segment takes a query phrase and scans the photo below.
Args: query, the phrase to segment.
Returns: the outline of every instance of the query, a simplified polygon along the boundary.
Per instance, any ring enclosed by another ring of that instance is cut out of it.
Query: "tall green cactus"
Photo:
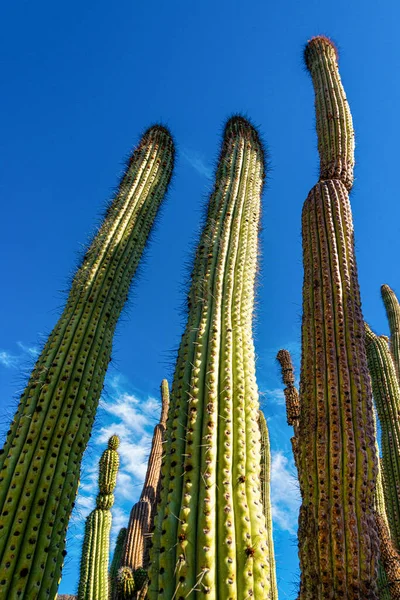
[[[398,549],[400,549],[400,386],[396,376],[395,366],[388,345],[387,338],[374,334],[367,324],[365,325],[366,333],[366,346],[369,370],[371,377],[374,398],[381,427],[381,441],[382,463],[385,485],[384,489],[387,513],[391,535]]]
[[[226,125],[214,190],[210,199],[205,226],[196,252],[188,301],[188,321],[180,346],[172,389],[165,447],[166,456],[162,469],[161,501],[156,518],[151,557],[149,596],[151,600],[167,600],[194,597],[209,600],[252,597],[259,600],[271,597],[271,579],[265,519],[262,507],[260,484],[260,437],[257,423],[259,402],[256,382],[252,325],[255,280],[257,264],[260,199],[264,176],[263,150],[256,130],[243,117],[233,117]]]
[[[269,598],[272,600],[278,600],[278,591],[276,577],[276,573],[273,538],[273,530],[270,487],[271,485],[271,457],[269,435],[267,423],[263,413],[260,409],[258,422],[259,426],[261,443],[261,477],[260,475],[263,508],[266,522],[266,529],[268,540],[267,546],[269,555],[268,559],[270,567],[271,583],[271,588]]]
[[[119,578],[129,577],[133,574],[136,590],[140,590],[147,578],[145,569],[148,569],[148,556],[151,537],[151,531],[153,527],[156,505],[159,495],[162,456],[163,452],[163,441],[169,406],[169,391],[168,382],[164,379],[161,384],[161,414],[159,423],[155,426],[153,436],[147,471],[141,495],[138,502],[132,508],[121,558],[120,568],[121,572]],[[122,586],[116,596],[121,600],[129,600],[128,593]]]
[[[113,333],[148,236],[171,177],[174,159],[173,141],[168,131],[160,126],[154,126],[147,131],[132,155],[114,200],[99,231],[87,252],[73,282],[66,306],[37,361],[10,428],[0,460],[0,596],[13,600],[23,597],[44,600],[54,596],[58,586],[63,560],[66,529],[75,498],[82,456],[88,441],[111,352]]]
[[[96,508],[87,516],[82,552],[78,593],[78,600],[109,600],[109,577],[108,570],[110,534],[112,522],[111,508],[114,502],[113,492],[115,488],[119,463],[119,457],[117,451],[119,444],[119,438],[114,435],[109,439],[108,447],[101,456],[99,464],[99,493],[96,500]]]
[[[297,440],[298,451],[297,463],[302,501],[299,519],[299,550],[301,573],[300,600],[342,598],[370,600],[377,598],[378,535],[373,510],[374,491],[377,467],[371,394],[364,343],[364,330],[354,249],[352,217],[348,194],[352,184],[354,136],[349,108],[339,76],[336,47],[325,36],[311,39],[305,50],[305,60],[312,77],[315,90],[317,123],[321,169],[320,180],[309,194],[303,208],[302,223],[304,269],[302,339],[302,358],[300,388],[300,415]]]
[[[400,305],[394,291],[386,284],[381,287],[381,292],[388,318],[390,330],[390,334],[391,350],[394,362],[398,380],[400,383]]]
[[[118,569],[119,569],[122,556],[123,548],[125,543],[127,528],[124,527],[120,529],[117,537],[113,554],[113,557],[109,572],[110,576],[111,586],[113,586],[113,582],[116,580]]]

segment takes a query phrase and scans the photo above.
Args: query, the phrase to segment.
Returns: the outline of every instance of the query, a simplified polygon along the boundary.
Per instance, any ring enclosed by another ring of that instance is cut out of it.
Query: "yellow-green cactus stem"
[[[122,556],[123,548],[125,541],[127,529],[125,528],[121,528],[118,534],[116,541],[112,560],[109,573],[112,591],[112,597],[115,597],[115,586],[117,574],[120,567],[121,560]]]
[[[271,479],[271,458],[269,436],[267,423],[263,413],[260,409],[259,414],[259,425],[261,444],[261,476],[260,474],[263,507],[266,523],[266,530],[268,538],[269,563],[271,586],[269,598],[272,600],[278,600],[278,591],[276,577],[276,571],[274,551],[272,514],[270,489]]]
[[[255,598],[259,600],[269,598],[271,593],[268,540],[263,512],[260,485],[260,436],[258,426],[259,399],[256,381],[252,323],[254,303],[254,286],[257,269],[260,200],[264,177],[264,154],[257,131],[243,117],[234,117],[227,122],[213,193],[210,199],[204,228],[196,251],[188,300],[188,319],[179,350],[171,395],[162,472],[161,502],[158,507],[153,538],[148,596],[152,600],[181,600],[188,597],[210,600]]]
[[[377,599],[378,537],[373,508],[377,463],[374,432],[372,401],[364,339],[364,329],[354,248],[352,217],[348,193],[351,181],[348,166],[355,162],[346,148],[353,148],[353,130],[347,127],[348,117],[336,121],[334,131],[328,128],[330,148],[340,139],[341,150],[336,159],[347,158],[338,172],[326,173],[321,167],[321,179],[310,192],[304,204],[302,218],[303,256],[304,265],[301,372],[297,464],[302,502],[299,519],[299,551],[301,574],[300,600],[326,600],[334,598]],[[338,93],[338,73],[326,80],[327,59],[330,68],[338,70],[335,49],[326,38],[314,38],[309,42],[306,52],[306,62],[312,74],[317,96]],[[328,142],[320,138],[326,134],[324,111],[317,111],[317,123],[322,167],[325,159],[323,153]],[[318,90],[319,85],[329,92]],[[325,179],[334,176],[338,179]]]
[[[123,566],[118,571],[116,584],[118,597],[124,598],[127,600],[136,600],[136,590],[132,568]]]
[[[163,450],[163,441],[169,406],[169,391],[168,382],[164,379],[161,384],[161,413],[160,422],[155,426],[145,480],[139,501],[132,507],[124,546],[121,559],[121,565],[131,568],[134,573],[139,569],[148,567],[148,556],[156,505],[159,493],[160,474]],[[120,600],[126,600],[122,596]]]
[[[101,456],[99,464],[99,493],[96,500],[96,507],[89,515],[86,520],[85,531],[82,553],[79,585],[78,592],[78,600],[109,600],[110,593],[108,568],[109,564],[109,546],[112,518],[110,510],[114,502],[114,492],[119,465],[119,457],[117,451],[119,444],[119,438],[114,435],[109,439],[108,447]]]
[[[400,548],[400,386],[396,375],[394,363],[386,338],[373,333],[369,326],[365,324],[366,332],[366,345],[369,369],[371,377],[374,398],[381,428],[381,440],[382,462],[385,485],[386,508],[392,538],[398,548]]]
[[[381,287],[381,292],[385,307],[389,323],[390,331],[390,336],[391,350],[396,370],[398,380],[400,383],[400,305],[394,291],[386,284]]]
[[[353,185],[354,153],[355,140],[351,112],[341,80],[338,67],[338,52],[336,47],[330,39],[324,36],[318,36],[311,39],[305,47],[305,63],[312,77],[315,94],[316,124],[318,137],[318,147],[320,158],[320,180],[336,179],[341,181],[349,191]]]
[[[112,348],[112,339],[117,321],[128,294],[129,288],[160,205],[170,181],[174,159],[174,147],[169,131],[157,124],[145,133],[130,159],[116,195],[97,234],[89,248],[73,281],[66,306],[37,361],[10,428],[0,460],[0,596],[13,600],[25,597],[40,600],[47,600],[56,594],[62,566],[66,531],[77,489],[81,459],[89,438]]]

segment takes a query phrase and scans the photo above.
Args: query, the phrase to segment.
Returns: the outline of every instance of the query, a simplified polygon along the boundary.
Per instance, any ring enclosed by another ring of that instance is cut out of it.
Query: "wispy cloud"
[[[201,154],[195,151],[187,149],[182,150],[182,154],[186,161],[201,175],[208,179],[212,179],[213,174],[213,170],[211,166],[207,164]]]
[[[277,451],[272,453],[271,471],[271,496],[272,512],[274,524],[282,530],[287,531],[292,534],[296,532],[300,502],[300,496],[293,461],[288,459],[282,451]]]
[[[18,366],[19,362],[19,357],[8,352],[4,350],[0,350],[0,364],[5,367],[8,368],[15,368]]]
[[[27,346],[21,342],[19,341],[18,340],[17,344],[25,354],[27,354],[32,357],[35,358],[39,355],[39,348],[36,346]]]
[[[271,389],[264,390],[263,394],[268,402],[272,402],[279,405],[285,405],[285,398],[283,389],[283,385],[282,388]]]

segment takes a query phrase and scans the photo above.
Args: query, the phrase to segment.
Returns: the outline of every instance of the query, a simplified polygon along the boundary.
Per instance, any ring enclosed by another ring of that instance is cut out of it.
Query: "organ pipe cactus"
[[[113,333],[154,220],[171,178],[174,159],[173,141],[166,128],[156,125],[147,131],[132,155],[115,197],[107,212],[104,222],[89,248],[73,281],[66,306],[37,361],[10,428],[0,460],[0,596],[13,600],[22,597],[43,600],[54,597],[58,586],[63,560],[66,530],[76,493],[82,456],[88,441],[111,352]]]
[[[123,527],[125,528],[121,528],[118,534],[115,545],[112,562],[110,568],[110,579],[112,586],[116,579],[122,556],[123,549],[125,541],[126,536],[127,528]]]
[[[119,462],[119,457],[117,451],[119,444],[119,438],[114,435],[109,439],[108,447],[102,454],[99,465],[99,493],[96,500],[96,507],[89,515],[86,520],[84,540],[82,552],[80,576],[78,595],[78,600],[109,600],[109,577],[108,570],[110,533],[112,521],[111,508],[114,502],[113,492],[115,488]]]
[[[396,376],[395,366],[390,352],[387,340],[384,336],[377,336],[366,324],[366,345],[369,369],[371,377],[374,398],[381,428],[381,440],[382,464],[385,484],[384,488],[387,514],[392,538],[398,548],[400,548],[400,386]]]
[[[266,527],[269,557],[268,558],[270,567],[271,587],[269,598],[272,600],[277,600],[278,596],[273,539],[273,529],[271,503],[270,485],[271,473],[271,459],[269,435],[266,419],[262,411],[260,409],[258,419],[261,443],[261,486],[263,509],[266,522]]]
[[[378,537],[373,508],[374,492],[377,468],[371,393],[364,342],[364,330],[354,249],[352,217],[348,194],[352,184],[354,136],[349,109],[338,71],[337,52],[331,41],[323,36],[311,39],[305,50],[305,59],[314,83],[321,169],[319,182],[310,192],[303,208],[302,225],[304,267],[301,376],[300,381],[300,415],[297,439],[297,464],[302,501],[299,519],[299,550],[301,573],[300,600],[318,600],[341,597],[361,600],[377,598]]]
[[[128,576],[128,568],[134,579],[136,590],[141,590],[147,578],[148,554],[156,504],[159,494],[160,473],[163,449],[163,441],[169,406],[169,391],[168,382],[164,379],[161,384],[161,415],[159,423],[155,426],[147,471],[142,492],[139,501],[133,506],[131,513],[121,557],[121,579],[123,575]],[[118,596],[122,600],[129,600],[130,590],[126,591],[122,586]]]
[[[400,383],[400,304],[395,294],[388,285],[384,284],[381,288],[381,292],[388,318],[390,330],[390,334],[391,350],[394,362],[398,380]]]
[[[233,117],[226,125],[214,189],[209,202],[207,216],[195,257],[188,300],[188,319],[179,350],[171,394],[162,477],[161,500],[155,520],[148,595],[151,600],[168,600],[194,597],[207,600],[238,598],[266,599],[272,597],[268,542],[260,488],[260,436],[257,423],[259,402],[256,382],[252,325],[255,280],[257,264],[260,199],[264,176],[264,154],[257,131],[243,117]]]

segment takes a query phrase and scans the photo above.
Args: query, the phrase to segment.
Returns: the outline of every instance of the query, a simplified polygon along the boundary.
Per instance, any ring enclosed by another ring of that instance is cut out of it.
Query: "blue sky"
[[[169,125],[175,137],[178,150],[174,180],[127,307],[118,326],[112,362],[92,441],[85,457],[80,496],[69,533],[68,558],[60,591],[72,592],[76,589],[83,522],[96,492],[96,462],[110,433],[122,434],[122,464],[114,512],[115,530],[126,522],[129,509],[139,494],[155,418],[159,383],[165,375],[171,380],[175,353],[184,324],[182,309],[188,280],[188,268],[205,201],[210,190],[223,124],[232,113],[243,112],[259,126],[269,151],[268,180],[263,200],[262,266],[259,281],[255,332],[258,378],[262,403],[268,418],[273,456],[274,532],[281,598],[295,598],[298,578],[295,537],[298,497],[280,381],[275,355],[279,347],[290,347],[299,363],[302,278],[300,220],[303,201],[317,179],[318,170],[312,84],[302,62],[302,47],[310,36],[324,32],[339,44],[341,73],[353,115],[356,132],[356,182],[351,196],[364,315],[377,332],[388,332],[378,288],[386,282],[399,292],[400,211],[397,184],[400,120],[398,112],[400,90],[398,28],[400,7],[396,1],[337,0],[334,5],[316,0],[275,2],[225,0],[190,3],[186,1],[141,3],[70,0],[68,5],[45,1],[34,4],[24,1],[3,7],[0,43],[5,87],[0,97],[2,121],[0,190],[3,199],[0,244],[0,266],[3,282],[0,306],[0,427],[5,432],[36,351],[55,323],[78,258],[119,178],[124,158],[147,126],[160,120]]]

